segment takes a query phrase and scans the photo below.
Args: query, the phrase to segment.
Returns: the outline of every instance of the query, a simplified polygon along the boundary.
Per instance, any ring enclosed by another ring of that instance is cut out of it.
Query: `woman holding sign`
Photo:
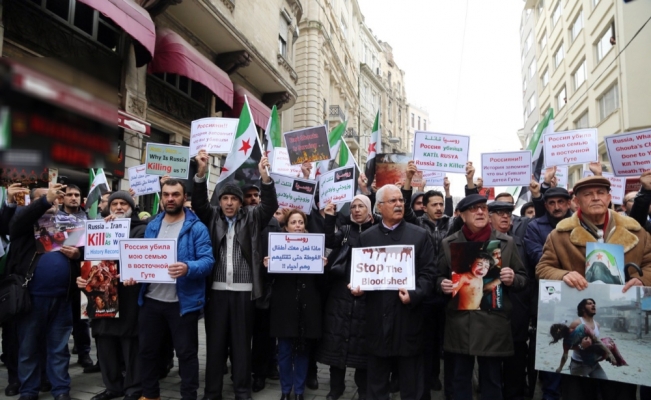
[[[271,318],[270,335],[278,338],[278,358],[282,395],[281,400],[288,400],[293,388],[297,400],[302,400],[308,371],[309,352],[312,347],[321,336],[321,303],[318,282],[323,275],[290,273],[273,274],[270,306]],[[290,233],[306,233],[307,217],[302,211],[294,209],[287,214],[283,231]],[[264,262],[266,268],[269,264],[269,257],[265,257]]]
[[[354,378],[358,389],[360,399],[366,399],[367,381],[367,355],[365,349],[365,327],[366,323],[365,296],[354,297],[348,288],[350,280],[351,258],[350,248],[359,246],[359,238],[362,232],[371,227],[375,223],[371,211],[371,202],[367,196],[357,194],[350,205],[350,222],[335,233],[337,214],[334,204],[328,204],[325,209],[325,220],[326,248],[339,249],[330,255],[330,268],[326,270],[330,284],[330,289],[325,307],[323,333],[317,354],[317,361],[330,366],[330,390],[327,397],[336,400],[344,393],[346,367],[355,368]]]

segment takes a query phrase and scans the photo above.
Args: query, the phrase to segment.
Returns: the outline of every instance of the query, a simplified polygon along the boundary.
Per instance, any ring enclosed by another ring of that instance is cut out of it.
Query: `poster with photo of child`
[[[498,240],[483,242],[450,243],[452,266],[452,280],[453,284],[452,305],[458,310],[497,310],[502,309],[503,305],[502,297],[503,295],[501,282],[499,278],[501,267],[501,248]]]

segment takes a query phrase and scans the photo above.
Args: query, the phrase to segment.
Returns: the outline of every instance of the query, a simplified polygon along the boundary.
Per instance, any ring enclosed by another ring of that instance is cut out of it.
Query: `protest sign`
[[[531,151],[527,150],[525,151],[490,153],[482,153],[481,157],[482,163],[482,170],[483,185],[488,187],[497,186],[529,186],[531,179],[531,171],[532,167],[531,158]]]
[[[190,161],[189,148],[184,146],[167,145],[155,143],[147,143],[145,161],[147,174],[162,176],[167,175],[174,178],[188,179]]]
[[[85,240],[85,224],[86,218],[79,215],[69,214],[57,214],[58,209],[49,209],[34,225],[34,234],[36,241],[37,252],[40,254],[53,251],[58,251],[64,246],[83,247]]]
[[[291,177],[273,173],[269,176],[274,180],[279,208],[285,208],[298,209],[307,214],[310,214],[316,188],[316,182],[314,181]]]
[[[143,196],[149,194],[161,192],[160,181],[160,177],[157,175],[150,175],[146,173],[146,164],[141,165],[128,168],[128,176],[130,187],[134,191],[137,196]]]
[[[412,155],[408,153],[388,153],[384,154],[376,154],[375,171],[375,182],[378,189],[385,185],[390,184],[395,184],[399,182],[403,183],[405,181],[408,162],[412,160]],[[415,187],[421,186],[424,181],[423,177],[424,171],[418,171],[412,179],[411,185]]]
[[[450,243],[453,290],[451,302],[454,309],[461,310],[499,310],[503,308],[503,290],[499,275],[502,267],[500,241],[495,240],[486,242]]]
[[[80,291],[81,319],[110,318],[116,318],[119,316],[118,277],[119,271],[115,260],[98,260],[94,261],[82,261],[80,277],[87,281],[87,285]]]
[[[389,290],[397,290],[403,288],[410,290],[415,290],[415,266],[414,262],[415,250],[414,245],[396,245],[395,246],[352,248],[351,275],[351,287],[355,288],[359,287],[362,291]]]
[[[231,151],[233,144],[239,120],[236,118],[204,118],[192,121],[191,125],[190,152],[191,157],[196,156],[200,150],[205,150],[209,154],[227,154]]]
[[[161,283],[174,283],[175,279],[170,277],[168,270],[169,265],[176,262],[177,250],[177,239],[129,239],[120,241],[120,280],[123,282],[132,278],[138,282]]]
[[[444,172],[428,171],[423,173],[422,178],[425,182],[427,186],[444,186],[444,179],[446,175]],[[412,185],[415,186],[413,182],[412,180]]]
[[[290,176],[301,176],[302,171],[301,168],[302,164],[296,165],[291,165],[287,149],[283,147],[277,147],[273,149],[273,159],[271,163],[271,172],[283,175]]]
[[[86,236],[84,251],[84,260],[118,260],[120,257],[120,249],[119,244],[120,240],[129,238],[131,220],[127,218],[122,218],[107,222],[103,220],[85,220]]]
[[[468,160],[469,142],[469,136],[449,134],[445,134],[430,132],[416,131],[414,135],[413,159],[419,170],[428,171],[432,171],[447,172],[465,174],[465,167]]]
[[[312,127],[284,133],[284,137],[291,165],[298,165],[307,161],[311,162],[327,160],[334,158],[336,154],[332,154],[328,139],[328,132],[326,126],[322,126]]]
[[[651,288],[634,286],[622,294],[622,285],[603,284],[591,283],[581,291],[570,287],[562,281],[539,280],[539,291],[535,357],[535,370],[555,372],[567,375],[579,375],[586,367],[570,369],[571,352],[581,357],[583,363],[590,367],[600,366],[603,372],[597,377],[583,379],[604,379],[640,385],[647,385],[651,379],[651,371],[648,366],[648,361],[651,357],[651,349],[644,337],[644,307],[651,299]],[[592,299],[595,304],[594,322],[600,325],[598,334],[583,323],[576,312],[582,300]],[[614,355],[615,363],[607,361],[604,346]],[[570,325],[575,325],[572,329],[568,329]],[[563,348],[569,348],[567,354]]]
[[[598,161],[597,142],[597,129],[592,128],[578,130],[547,133],[543,134],[544,150],[544,161],[546,167],[594,162]]]
[[[331,202],[335,204],[349,202],[353,200],[355,193],[355,167],[342,167],[328,172],[320,176],[319,180],[320,194],[320,208],[325,209],[327,202]]]
[[[626,192],[626,185],[627,181],[625,177],[617,177],[611,173],[602,172],[602,176],[606,178],[610,181],[611,185],[611,189],[610,193],[612,197],[611,199],[612,203],[620,205],[624,204],[624,197]],[[583,172],[583,178],[595,175],[591,171],[586,168]]]
[[[556,177],[557,187],[563,188],[567,189],[568,183],[568,174],[569,166],[557,166],[555,175]],[[544,175],[545,171],[542,171],[539,179],[539,183],[543,184],[544,180]]]
[[[627,193],[633,191],[639,191],[641,187],[640,177],[636,177],[634,178],[627,178],[625,184],[625,193]]]
[[[607,151],[615,176],[635,176],[640,175],[645,171],[651,169],[651,129],[647,129],[628,133],[623,133],[604,137]]]
[[[269,244],[268,253],[270,258],[268,268],[268,273],[293,273],[316,274],[322,274],[324,271],[323,259],[325,247],[325,234],[293,233],[269,233]]]

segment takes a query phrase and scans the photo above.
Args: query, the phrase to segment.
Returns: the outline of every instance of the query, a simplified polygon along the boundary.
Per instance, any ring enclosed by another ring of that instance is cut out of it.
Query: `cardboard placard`
[[[309,215],[312,209],[317,182],[309,180],[291,177],[273,173],[269,175],[274,181],[278,200],[279,208],[285,208],[298,209]]]
[[[177,239],[158,239],[129,239],[120,241],[120,280],[123,282],[132,278],[138,282],[161,283],[174,283],[176,280],[169,275],[168,270],[169,265],[176,262],[177,252]]]
[[[311,127],[284,133],[284,137],[291,165],[299,165],[306,161],[313,162],[333,159],[336,154],[332,154],[328,139],[328,132],[326,126],[322,125],[323,126]]]
[[[268,273],[290,273],[313,274],[322,274],[324,271],[323,259],[325,247],[325,234],[293,233],[269,233],[269,244],[268,253],[270,258],[268,268]]]
[[[625,177],[616,177],[613,173],[602,172],[602,176],[606,178],[610,181],[611,185],[611,200],[613,204],[622,205],[624,204],[624,197],[626,193],[626,187],[627,181]],[[587,169],[584,169],[583,174],[583,178],[595,175]]]
[[[344,167],[335,169],[324,174],[319,177],[320,197],[319,204],[321,209],[325,209],[327,202],[331,202],[334,204],[344,203],[352,201],[355,195],[355,167]]]
[[[87,220],[85,224],[86,233],[85,237],[84,256],[84,260],[118,260],[120,257],[120,250],[119,241],[129,238],[131,218],[121,218],[108,222],[101,220]]]
[[[291,165],[287,149],[283,147],[277,147],[273,149],[273,160],[271,160],[271,172],[283,175],[290,176],[301,176],[302,171],[301,168],[302,164],[296,165]]]
[[[416,131],[414,135],[413,158],[419,170],[428,171],[435,171],[465,174],[465,167],[468,160],[469,144],[470,137],[461,135],[436,133],[432,132]]]
[[[189,147],[183,146],[167,145],[156,143],[147,143],[145,161],[147,174],[162,176],[167,175],[174,178],[188,179],[190,158],[189,151]]]
[[[149,194],[161,192],[160,179],[160,175],[150,175],[146,173],[146,164],[141,165],[128,168],[128,176],[130,187],[134,191],[137,196],[143,196]]]
[[[531,151],[527,150],[525,151],[490,153],[482,153],[481,158],[482,162],[481,171],[482,171],[483,185],[488,187],[499,186],[527,186],[530,184],[532,167],[531,156]]]
[[[193,157],[197,155],[199,151],[203,149],[209,154],[227,154],[231,151],[236,133],[239,119],[235,118],[222,118],[214,117],[212,118],[204,118],[192,121],[191,125],[190,150],[190,156]]]
[[[412,245],[397,245],[393,246],[356,248],[351,249],[352,253],[351,272],[351,287],[355,288],[359,287],[362,291],[389,290],[398,290],[402,288],[410,290],[415,290],[415,267],[414,260],[416,248]]]
[[[645,171],[651,169],[651,129],[647,129],[638,131],[613,135],[604,137],[604,141],[606,145],[607,151],[615,176],[637,176],[641,174]]]
[[[547,133],[543,134],[545,167],[564,165],[569,165],[594,162],[598,161],[597,142],[598,138],[597,129],[591,128],[569,131]]]

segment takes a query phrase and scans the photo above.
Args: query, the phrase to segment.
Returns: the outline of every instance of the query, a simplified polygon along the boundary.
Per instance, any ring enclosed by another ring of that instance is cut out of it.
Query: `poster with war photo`
[[[451,302],[456,310],[499,310],[503,308],[503,289],[499,277],[501,269],[501,253],[500,244],[498,240],[483,242],[450,243],[452,266],[452,275],[453,289]]]
[[[86,217],[82,218],[71,214],[55,214],[57,209],[53,207],[39,219],[34,226],[34,233],[36,240],[37,252],[41,254],[53,251],[58,251],[64,246],[82,247],[85,243],[85,225]]]
[[[312,127],[284,133],[284,137],[291,165],[299,165],[305,162],[313,162],[333,159],[336,154],[332,154],[328,139],[328,132],[326,126],[322,126]]]
[[[378,189],[387,184],[395,184],[398,182],[403,182],[405,181],[408,162],[412,160],[412,155],[407,153],[389,153],[385,154],[377,154],[375,164],[375,181]],[[412,187],[420,187],[423,183],[423,171],[418,171],[414,176],[411,183]]]
[[[81,315],[82,319],[106,318],[118,318],[119,314],[118,284],[119,280],[118,274],[117,261],[112,260],[83,261],[81,268],[81,277],[89,282],[87,285],[80,293],[81,299]]]
[[[651,310],[651,288],[633,286],[626,293],[622,293],[623,285],[599,284],[589,284],[586,289],[580,291],[570,287],[562,281],[540,280],[539,285],[538,313],[535,369],[563,374],[624,382],[639,385],[647,385],[651,379],[651,371],[648,367],[648,361],[651,357],[651,336],[648,332],[648,323],[645,317]]]

